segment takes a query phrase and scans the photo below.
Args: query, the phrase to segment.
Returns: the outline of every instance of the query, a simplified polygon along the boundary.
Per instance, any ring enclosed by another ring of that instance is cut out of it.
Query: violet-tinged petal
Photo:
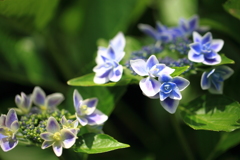
[[[217,91],[221,91],[222,93],[221,89],[224,87],[222,87],[223,83],[222,81],[217,81],[219,80],[214,79],[214,77],[211,77],[211,84],[212,82],[211,88],[215,88]]]
[[[122,77],[123,69],[122,65],[118,65],[118,67],[113,68],[111,72],[109,74],[109,80],[114,82],[118,82],[121,78]]]
[[[201,53],[202,48],[200,43],[193,43],[189,44],[190,49],[191,49],[196,53]]]
[[[209,32],[205,34],[202,38],[201,43],[202,45],[206,44],[211,43],[212,39],[212,34]]]
[[[218,54],[213,51],[210,52],[204,54],[204,56],[205,59],[215,59],[213,58],[217,57]]]
[[[88,99],[84,100],[80,108],[81,115],[89,115],[93,113],[96,108],[97,102],[98,104],[98,99],[96,98],[90,98],[92,99]]]
[[[76,140],[76,138],[75,134],[71,132],[72,131],[66,129],[62,129],[61,132],[62,143],[65,145],[63,147],[67,149],[73,146]]]
[[[43,132],[45,133],[41,133],[40,136],[43,140],[48,141],[53,141],[54,140],[53,137],[53,133],[47,132]]]
[[[148,35],[156,40],[159,40],[157,38],[157,34],[158,34],[154,28],[146,24],[139,24],[138,27],[141,31]]]
[[[10,151],[12,149],[18,144],[18,140],[17,139],[13,139],[10,137],[6,137],[8,138],[3,138],[1,141],[1,147],[4,152]]]
[[[157,64],[159,64],[159,62],[155,55],[151,55],[148,59],[146,63],[146,70],[149,71],[150,71],[151,68]]]
[[[10,109],[7,114],[6,119],[6,124],[5,125],[9,128],[11,128],[11,124],[15,121],[18,121],[17,115],[14,109]]]
[[[73,99],[75,111],[78,113],[80,113],[80,106],[82,102],[83,98],[82,100],[82,97],[79,92],[75,89],[73,95]]]
[[[53,150],[56,156],[60,157],[62,154],[63,147],[62,146],[61,142],[57,141],[55,141],[52,146],[53,146]]]
[[[155,65],[151,68],[149,72],[151,77],[158,77],[163,70],[165,67],[166,69],[166,65],[164,64],[157,64]]]
[[[159,95],[160,101],[161,101],[165,100],[168,96],[169,98],[169,93],[165,93],[161,91],[160,90]]]
[[[221,50],[224,44],[224,41],[220,39],[213,39],[211,43],[211,46],[210,47],[213,51],[218,52]]]
[[[33,101],[36,105],[41,106],[45,104],[45,100],[46,96],[44,91],[39,87],[38,86],[34,88],[32,96],[33,100]]]
[[[124,36],[122,32],[120,32],[110,41],[110,45],[114,48],[115,51],[121,51],[119,52],[123,51],[124,48],[126,43]]]
[[[162,22],[157,21],[156,24],[156,28],[159,33],[165,32],[167,29],[168,28],[160,23]]]
[[[53,93],[55,94],[48,95],[46,99],[46,106],[50,108],[56,107],[58,105],[64,100],[64,98],[63,94],[59,93]]]
[[[190,83],[187,79],[177,76],[178,77],[174,77],[172,80],[172,82],[176,84],[180,91],[183,91]]]
[[[230,67],[223,65],[224,66],[220,66],[216,69],[218,73],[220,73],[222,78],[224,79],[222,80],[225,80],[229,78],[234,72]]]
[[[167,111],[172,114],[175,113],[179,103],[179,100],[175,100],[168,97],[168,99],[167,97],[164,101],[160,101],[160,103],[166,111]]]
[[[203,62],[204,60],[204,55],[202,54],[197,53],[192,50],[191,49],[188,53],[188,58],[190,61],[197,62]]]
[[[219,82],[219,86],[217,90],[212,84],[211,86],[208,90],[210,93],[215,94],[223,94],[223,82]]]
[[[99,125],[105,122],[106,120],[107,122],[108,116],[103,113],[97,109],[92,113],[92,114],[87,116],[86,118],[88,121],[88,125]]]
[[[103,64],[105,62],[103,58],[102,57],[102,56],[106,56],[107,50],[107,48],[103,47],[98,47],[97,56],[95,60],[97,64]]]
[[[161,74],[159,77],[160,84],[161,83],[168,82],[172,80],[172,77],[170,75],[166,74]]]
[[[215,65],[220,63],[221,61],[221,56],[217,54],[216,56],[215,54],[216,57],[212,59],[209,59],[205,57],[203,62],[201,63],[208,65]]]
[[[9,137],[5,135],[5,130],[2,128],[0,128],[0,140],[4,138],[5,138]]]
[[[5,126],[6,122],[6,115],[4,115],[2,114],[0,118],[0,127],[1,127]]]
[[[195,32],[193,32],[193,38],[194,42],[200,43],[202,38],[202,37],[199,33]]]
[[[140,59],[135,59],[137,60],[130,60],[130,64],[132,68],[137,74],[141,76],[145,76],[148,75],[148,71],[146,69],[146,62],[144,60]]]
[[[17,106],[21,106],[22,98],[18,95],[16,95],[15,98],[15,102]]]
[[[169,98],[176,100],[181,100],[182,98],[182,96],[178,88],[176,86],[169,95]]]
[[[80,129],[76,128],[77,129],[73,128],[72,129],[68,129],[75,135],[77,135]]]
[[[11,125],[10,129],[14,132],[14,133],[18,131],[19,127],[19,122],[18,121],[14,121]]]
[[[194,15],[189,21],[189,30],[191,31],[195,31],[193,30],[197,29],[198,25],[198,20],[199,20],[198,16]]]
[[[80,117],[79,114],[78,116],[76,112],[76,117],[79,123],[83,126],[87,125],[88,124],[88,120],[86,118],[82,117]]]
[[[210,88],[211,82],[209,78],[208,77],[208,73],[206,72],[204,72],[201,77],[201,88],[204,90],[206,90]]]
[[[47,147],[53,146],[51,145],[55,142],[53,141],[44,141],[42,144],[41,148],[44,149],[49,148]]]
[[[156,92],[157,94],[160,90],[161,83],[153,78],[148,77],[143,79],[139,82],[139,84],[141,89],[144,94],[148,96],[152,96],[156,95]]]
[[[114,49],[110,46],[109,46],[107,50],[106,58],[111,60],[115,60],[116,58],[116,54]]]
[[[62,116],[61,121],[60,121],[62,125],[67,125],[68,123],[68,122],[65,116]]]
[[[26,94],[22,92],[21,94],[22,100],[23,98],[23,102],[22,106],[27,109],[30,109],[31,105],[31,101],[30,97],[26,96]]]
[[[60,131],[60,127],[58,122],[57,121],[54,117],[49,117],[48,119],[46,128],[48,132],[53,133],[59,132]]]

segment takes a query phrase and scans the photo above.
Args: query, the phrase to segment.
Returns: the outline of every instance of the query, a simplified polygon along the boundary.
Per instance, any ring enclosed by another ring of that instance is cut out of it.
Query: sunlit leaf
[[[234,101],[231,99],[222,95],[212,95],[209,94],[202,96],[192,101],[188,104],[184,106],[179,107],[184,122],[194,129],[199,130],[225,131],[229,132],[234,130],[240,128],[240,124],[237,122],[240,118],[240,106],[238,102]]]
[[[180,75],[184,72],[190,67],[188,66],[185,66],[181,67],[170,67],[176,70],[170,75],[173,77]]]
[[[219,55],[221,56],[221,60],[222,59],[220,64],[217,65],[230,64],[234,64],[235,63],[234,60],[230,59],[223,54]]]
[[[113,138],[108,135],[104,134],[98,134],[88,133],[90,134],[85,134],[80,138],[77,141],[75,147],[74,145],[74,150],[77,152],[83,152],[89,154],[93,154],[106,152],[118,149],[125,148],[129,147],[129,145],[122,143],[119,142]]]

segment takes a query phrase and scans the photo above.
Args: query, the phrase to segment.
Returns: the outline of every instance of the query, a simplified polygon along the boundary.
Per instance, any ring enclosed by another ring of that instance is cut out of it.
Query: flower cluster
[[[1,115],[0,120],[0,145],[3,151],[9,151],[15,147],[19,142],[21,142],[38,145],[42,144],[42,149],[52,146],[54,152],[57,156],[61,156],[63,148],[69,149],[74,145],[80,131],[80,128],[84,126],[91,126],[87,128],[91,132],[102,133],[102,127],[104,123],[109,117],[103,113],[99,110],[96,107],[98,100],[97,98],[83,100],[80,94],[75,89],[73,96],[74,107],[77,112],[73,115],[64,109],[60,110],[56,107],[64,100],[64,96],[60,93],[55,93],[48,95],[39,87],[35,87],[32,93],[28,96],[22,92],[21,95],[16,95],[15,102],[18,108],[13,108],[8,111],[7,115]],[[18,121],[17,113],[20,117],[20,121]]]

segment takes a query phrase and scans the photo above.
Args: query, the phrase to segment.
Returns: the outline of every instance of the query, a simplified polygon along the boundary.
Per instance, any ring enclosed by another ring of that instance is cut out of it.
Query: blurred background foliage
[[[137,28],[138,23],[145,23],[154,26],[157,20],[169,26],[176,25],[181,17],[188,18],[197,13],[200,17],[200,24],[209,26],[215,38],[224,39],[225,43],[222,52],[236,62],[232,67],[236,73],[225,84],[225,94],[240,102],[239,80],[240,76],[239,72],[240,66],[240,29],[239,14],[240,4],[231,6],[236,0],[195,0],[120,0],[116,1],[110,0],[42,0],[38,1],[32,0],[1,0],[0,5],[0,112],[5,114],[8,108],[15,107],[14,100],[15,95],[23,91],[29,95],[35,86],[40,86],[49,94],[55,92],[62,92],[65,96],[65,101],[60,107],[68,109],[73,113],[72,93],[74,88],[77,88],[84,98],[99,97],[99,109],[108,114],[112,113],[104,128],[105,133],[124,143],[130,144],[130,148],[89,156],[89,160],[99,159],[112,160],[155,160],[162,159],[173,160],[186,158],[179,140],[171,122],[173,117],[163,110],[158,100],[151,100],[143,96],[138,86],[103,88],[105,87],[71,87],[66,84],[67,80],[90,73],[95,65],[95,59],[98,43],[100,44],[103,39],[108,40],[112,38],[121,30],[131,42],[131,47],[125,50],[129,54],[133,49],[137,50],[141,48],[137,40],[130,37],[141,39],[145,36]],[[181,127],[195,159],[210,159],[231,160],[240,159],[240,131],[235,131],[230,133],[205,131],[195,131],[180,121]],[[45,150],[34,147],[17,146],[17,148],[7,153],[0,152],[0,158],[6,160],[25,159],[23,160],[57,159],[51,149]],[[203,93],[199,86],[200,75],[197,81],[190,77],[191,85],[185,93],[184,98],[185,103]],[[230,15],[229,12],[235,16]]]

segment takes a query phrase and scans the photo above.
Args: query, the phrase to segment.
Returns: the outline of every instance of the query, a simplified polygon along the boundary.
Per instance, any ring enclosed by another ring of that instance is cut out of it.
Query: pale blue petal
[[[229,78],[234,72],[233,69],[230,68],[230,67],[223,65],[221,67],[220,65],[217,69],[216,67],[216,72],[220,73],[222,78],[224,79],[222,80],[225,80]]]
[[[152,70],[150,69],[157,64],[159,64],[159,62],[155,55],[153,55],[149,57],[146,63],[146,70],[148,71]]]
[[[192,50],[191,49],[188,53],[188,58],[190,61],[197,62],[203,62],[204,60],[204,55],[202,54],[197,53]]]
[[[157,94],[160,90],[161,83],[153,78],[148,77],[143,79],[139,82],[139,84],[141,89],[144,94],[148,96],[153,96]]]
[[[21,106],[22,100],[22,98],[18,95],[16,95],[15,98],[15,102],[17,106]]]
[[[164,64],[157,64],[155,65],[151,68],[149,72],[152,77],[158,77],[166,67],[166,65]],[[167,73],[167,70],[166,71]]]
[[[209,78],[208,77],[208,73],[206,72],[204,72],[201,77],[201,88],[204,90],[206,90],[210,88],[211,82]]]
[[[193,32],[193,39],[195,43],[200,43],[202,38],[202,37],[199,33],[195,32]]]
[[[23,107],[27,109],[28,111],[30,109],[31,105],[31,101],[30,97],[26,96],[26,94],[22,92],[21,95],[23,102]]]
[[[38,86],[34,88],[32,96],[33,100],[33,101],[36,105],[41,106],[45,105],[45,100],[46,96],[44,91],[39,87]]]
[[[95,74],[94,80],[93,78],[94,83],[99,84],[103,84],[108,82],[109,80],[109,78],[107,77],[103,77],[96,75]]]
[[[191,43],[193,44],[189,44],[189,46],[193,51],[193,52],[197,53],[201,53],[202,47],[200,43]]]
[[[84,100],[80,108],[80,111],[85,113],[80,113],[80,115],[89,115],[93,113],[96,108],[97,102],[98,104],[98,99],[96,98],[90,98],[92,99],[88,99]],[[87,108],[83,110],[82,109],[83,105],[84,107],[86,104]]]
[[[48,132],[53,133],[59,132],[60,131],[60,127],[58,122],[57,121],[54,117],[49,117],[48,119],[46,128]]]
[[[61,103],[64,99],[64,98],[63,94],[59,93],[53,93],[55,94],[48,95],[46,99],[46,105],[49,109],[55,107]]]
[[[60,121],[62,125],[67,125],[68,123],[68,121],[65,116],[62,116],[61,121]]]
[[[51,145],[55,142],[53,141],[44,141],[42,144],[41,148],[44,149],[49,148],[47,147],[53,146]]]
[[[157,34],[156,30],[152,27],[146,24],[139,24],[138,27],[141,31],[148,35],[156,40],[159,40],[157,38]]]
[[[197,29],[198,25],[198,21],[199,19],[197,15],[195,15],[190,19],[188,25],[189,23],[189,31],[191,31],[191,32]]]
[[[162,23],[158,21],[156,24],[156,28],[159,33],[165,32],[167,29],[167,27],[161,24]]]
[[[76,117],[79,123],[83,126],[84,126],[88,124],[88,120],[86,118],[82,117],[80,117],[80,116],[76,114]]]
[[[5,126],[6,122],[6,115],[4,115],[2,114],[0,118],[0,127]]]
[[[190,83],[187,79],[177,76],[178,77],[174,77],[172,80],[172,82],[176,84],[180,91],[183,91]]]
[[[217,90],[216,87],[213,85],[212,84],[208,91],[213,94],[223,94],[223,82],[219,82],[218,86],[219,85]]]
[[[222,91],[223,86],[222,88],[223,82],[221,81],[219,81],[213,78],[211,79],[211,83],[212,83],[210,88],[214,88],[215,90],[223,92]]]
[[[16,138],[12,139],[11,137],[6,137],[8,138],[3,138],[1,141],[1,147],[4,152],[5,152],[9,151],[15,147],[16,147],[17,143],[18,145],[18,140]]]
[[[141,76],[145,76],[148,75],[148,71],[146,69],[146,62],[144,60],[140,59],[135,59],[137,60],[130,60],[130,64],[132,68],[134,71],[135,72],[139,75]]]
[[[179,100],[175,100],[168,97],[168,99],[167,97],[164,101],[160,101],[160,103],[164,109],[168,112],[172,114],[175,113],[179,103]]]
[[[97,56],[95,60],[98,65],[101,64],[105,63],[104,58],[101,56],[106,56],[107,50],[107,48],[103,47],[98,47]]]
[[[169,98],[177,100],[181,100],[182,98],[182,96],[178,88],[176,86],[169,95]]]
[[[64,144],[63,147],[67,149],[73,146],[76,140],[76,138],[75,134],[71,132],[72,131],[66,129],[62,129],[61,131],[62,143]]]
[[[18,121],[17,115],[14,109],[10,109],[7,114],[6,119],[6,127],[11,128],[11,126],[14,121]]]
[[[75,89],[73,95],[73,100],[74,104],[75,110],[78,114],[80,111],[80,106],[82,102],[83,99],[79,92]]]
[[[97,109],[90,115],[86,116],[86,118],[88,121],[88,125],[99,125],[105,122],[106,120],[107,122],[108,116],[103,113]]]
[[[113,68],[109,74],[109,80],[114,82],[118,82],[121,78],[122,77],[123,69],[122,65],[118,65],[117,67]]]
[[[119,50],[120,52],[123,51],[124,48],[126,43],[124,36],[122,32],[120,32],[110,41],[110,45],[114,48],[114,50],[118,52]]]
[[[161,83],[168,82],[172,80],[172,77],[170,75],[166,74],[161,74],[159,77],[160,84]]]
[[[220,39],[214,39],[214,41],[213,39],[210,47],[213,51],[218,52],[221,50],[224,44],[224,41]]]
[[[171,93],[165,93],[161,91],[160,90],[159,95],[160,101],[161,101],[165,100],[168,96],[169,98],[169,94]]]
[[[62,150],[63,150],[61,142],[57,142],[59,141],[55,142],[54,142],[52,146],[53,146],[53,150],[56,156],[60,157],[62,154]]]
[[[209,32],[205,34],[202,38],[201,43],[202,45],[211,43],[212,39],[212,34]]]
[[[213,59],[219,55],[213,51],[212,51],[208,53],[206,53],[204,54],[204,58],[207,59]]]
[[[221,61],[221,56],[217,54],[216,53],[215,58],[211,59],[209,59],[205,57],[203,62],[201,63],[208,65],[215,65],[220,63]]]
[[[45,133],[41,133],[40,136],[43,140],[48,141],[53,141],[54,140],[53,137],[53,133],[47,132],[43,132]]]

